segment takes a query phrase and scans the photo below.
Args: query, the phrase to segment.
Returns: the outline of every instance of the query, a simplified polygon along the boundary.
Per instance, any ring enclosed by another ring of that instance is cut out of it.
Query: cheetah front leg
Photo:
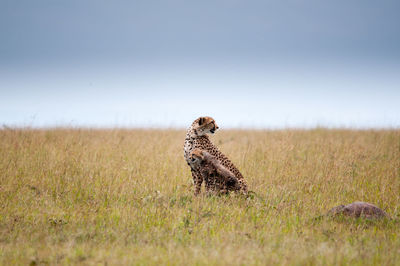
[[[214,174],[207,173],[206,178],[203,174],[206,184],[206,192],[208,196],[218,195],[219,193],[219,185],[217,180],[217,176]]]
[[[238,180],[240,189],[239,190],[241,194],[246,195],[248,194],[248,190],[247,183],[244,179],[240,179]]]
[[[201,186],[203,181],[203,177],[202,176],[199,172],[192,169],[191,170],[191,171],[195,187],[194,194],[196,196],[200,194],[201,190]]]

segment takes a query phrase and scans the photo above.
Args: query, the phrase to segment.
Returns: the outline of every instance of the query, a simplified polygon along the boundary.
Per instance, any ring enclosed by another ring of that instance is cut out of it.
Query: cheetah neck
[[[194,141],[193,140],[201,138],[209,140],[209,139],[208,135],[204,134],[205,135],[198,135],[196,131],[193,126],[192,124],[192,126],[188,128],[186,135],[186,139],[184,140],[190,140]]]
[[[188,129],[186,133],[186,135],[184,147],[184,156],[187,162],[191,151],[195,148],[195,144],[197,139],[202,139],[207,141],[210,142],[209,138],[207,135],[203,135],[199,136],[194,128],[195,121]]]

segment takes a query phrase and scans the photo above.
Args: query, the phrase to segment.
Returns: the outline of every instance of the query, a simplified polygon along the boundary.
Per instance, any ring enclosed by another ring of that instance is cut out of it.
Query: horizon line
[[[178,131],[185,130],[189,127],[175,126],[163,126],[157,125],[137,126],[109,125],[111,126],[97,125],[51,125],[43,126],[21,125],[12,125],[2,124],[0,128],[1,131],[12,130],[174,130]],[[228,126],[218,130],[218,132],[222,130],[256,131],[270,131],[293,130],[311,130],[341,130],[368,131],[372,130],[381,131],[395,131],[400,130],[400,125],[394,126],[343,126],[311,125],[313,126],[269,126],[271,127],[263,126]]]

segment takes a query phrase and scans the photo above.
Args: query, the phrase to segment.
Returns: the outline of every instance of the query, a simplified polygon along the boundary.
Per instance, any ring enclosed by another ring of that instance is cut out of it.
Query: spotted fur
[[[209,153],[200,149],[196,148],[191,153],[189,158],[190,166],[200,172],[201,176],[205,182],[205,186],[207,194],[225,194],[231,191],[239,191],[240,189],[239,183],[237,179],[234,174],[225,167],[213,156]]]
[[[223,153],[219,151],[217,147],[211,142],[207,134],[211,133],[212,134],[219,128],[212,117],[200,117],[194,121],[187,131],[184,146],[184,157],[189,166],[189,158],[192,151],[196,148],[201,150],[206,151],[216,158],[219,162],[222,165],[232,172],[238,180],[241,193],[247,194],[248,190],[247,188],[247,184],[239,170],[235,166]],[[195,186],[195,195],[200,193],[203,180],[201,174],[198,170],[191,168],[192,175]]]

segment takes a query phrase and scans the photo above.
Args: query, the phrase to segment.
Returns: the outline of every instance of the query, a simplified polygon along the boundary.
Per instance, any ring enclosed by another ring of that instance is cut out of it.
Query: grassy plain
[[[235,195],[216,197],[193,197],[190,171],[183,158],[184,130],[125,130],[55,129],[51,130],[5,129],[0,131],[0,265],[19,264],[57,264],[116,265],[135,264],[203,265],[336,264],[363,265],[400,265],[400,130],[377,130],[363,131],[322,129],[269,131],[222,130],[212,137],[213,142],[235,163],[248,181],[250,189],[256,193],[248,198]],[[332,207],[341,204],[347,204],[357,200],[374,203],[389,213],[394,220],[373,221],[324,218],[314,219]]]

